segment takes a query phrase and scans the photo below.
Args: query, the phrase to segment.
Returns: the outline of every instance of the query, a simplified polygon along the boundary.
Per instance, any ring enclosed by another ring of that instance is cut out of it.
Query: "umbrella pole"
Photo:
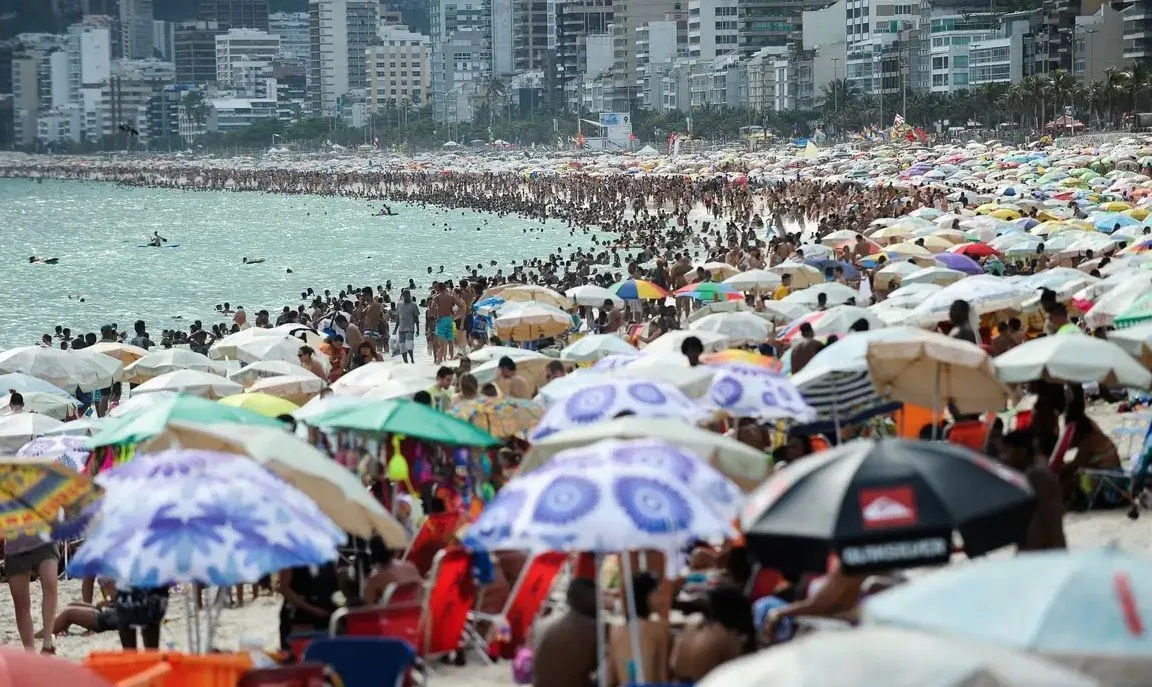
[[[604,610],[604,591],[601,581],[601,569],[603,562],[603,555],[598,553],[594,555],[594,582],[596,589],[595,595],[597,606],[596,631],[597,635],[597,671],[599,687],[608,687],[607,638],[607,619]]]
[[[932,419],[932,440],[939,439],[939,422],[936,421],[936,417],[939,412],[940,406],[940,394],[941,376],[940,363],[936,362],[933,392],[933,403],[931,421]]]
[[[189,653],[197,653],[194,644],[193,623],[196,616],[194,603],[192,597],[194,593],[194,585],[188,585],[185,590],[184,596],[186,619],[186,629]]]
[[[833,394],[832,404],[833,402],[833,418],[835,435],[833,443],[834,446],[838,446],[841,440],[841,427],[838,409],[838,398]]]
[[[639,629],[636,615],[636,608],[629,552],[622,552],[622,583],[625,592],[627,621],[631,644],[632,664],[634,671],[634,683],[639,685],[646,684],[643,669],[643,660],[639,635]]]

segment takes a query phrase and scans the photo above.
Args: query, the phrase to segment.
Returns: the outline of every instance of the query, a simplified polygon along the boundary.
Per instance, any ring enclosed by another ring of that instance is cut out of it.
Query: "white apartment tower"
[[[280,40],[278,36],[256,29],[231,29],[225,34],[215,35],[216,57],[216,81],[221,88],[238,90],[246,94],[255,95],[255,83],[270,72],[272,63],[280,55]]]
[[[738,0],[688,0],[688,56],[693,59],[711,60],[715,57],[738,50]]]
[[[308,79],[309,99],[313,112],[325,116],[337,115],[344,98],[354,89],[362,89],[366,86],[367,66],[367,49],[375,42],[379,5],[378,0],[309,0],[309,56]]]
[[[410,31],[405,26],[391,25],[379,27],[379,44],[369,47],[367,58],[368,80],[368,100],[370,111],[375,112],[382,108],[394,106],[406,109],[418,109],[428,104],[431,74],[430,65],[430,41],[428,36]]]
[[[153,57],[153,0],[119,0],[119,13],[121,48],[121,53],[124,59],[148,59]]]

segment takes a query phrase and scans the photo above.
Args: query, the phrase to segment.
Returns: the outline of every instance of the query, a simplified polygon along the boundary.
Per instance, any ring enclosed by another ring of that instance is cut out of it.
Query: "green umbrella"
[[[195,396],[180,394],[159,401],[119,418],[113,418],[97,433],[89,439],[88,446],[92,448],[104,446],[135,444],[159,435],[172,420],[202,425],[213,424],[240,424],[284,428],[283,423],[245,409],[229,406]]]
[[[332,429],[376,433],[401,434],[442,444],[486,447],[500,445],[500,441],[488,433],[464,421],[420,403],[404,399],[370,401],[356,407],[338,411],[310,422],[325,429]]]
[[[1116,316],[1114,320],[1114,324],[1116,328],[1124,328],[1152,320],[1152,293],[1141,297],[1134,302],[1127,308]]]

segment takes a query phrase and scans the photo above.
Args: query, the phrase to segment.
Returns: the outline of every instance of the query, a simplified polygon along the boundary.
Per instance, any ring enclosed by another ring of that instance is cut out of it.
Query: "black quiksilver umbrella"
[[[956,445],[939,442],[886,439],[856,441],[807,457],[780,470],[751,494],[740,521],[750,551],[763,565],[788,571],[823,571],[829,554],[836,553],[845,571],[860,573],[946,563],[952,551],[953,533],[959,532],[966,555],[976,556],[1022,540],[1032,516],[1035,497],[1024,475],[983,455]]]

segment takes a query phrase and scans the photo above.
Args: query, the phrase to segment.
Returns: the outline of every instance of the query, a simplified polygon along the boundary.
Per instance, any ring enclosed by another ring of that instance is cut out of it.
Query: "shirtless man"
[[[808,363],[823,347],[821,343],[814,338],[814,331],[810,322],[805,322],[800,325],[800,330],[801,340],[793,346],[792,357],[792,366],[793,374],[799,373]]]
[[[434,282],[433,287],[433,294],[429,302],[427,309],[434,324],[434,363],[444,362],[447,348],[454,340],[454,312],[464,312],[464,302],[449,290],[440,282]]]
[[[728,584],[710,590],[704,617],[690,621],[678,638],[671,655],[671,671],[675,680],[688,684],[697,683],[718,666],[755,650],[756,635],[751,604],[740,590]]]
[[[1064,498],[1058,478],[1049,467],[1046,460],[1036,452],[1036,444],[1033,433],[1029,430],[1018,430],[1005,435],[1001,440],[1003,462],[1011,467],[1024,473],[1033,489],[1036,497],[1036,506],[1026,534],[1017,549],[1021,551],[1029,551],[1067,548],[1062,519],[1064,512]]]
[[[374,296],[371,287],[365,287],[362,292],[362,304],[361,329],[363,334],[374,341],[387,341],[387,324],[383,317],[381,306]]]
[[[517,371],[517,367],[514,361],[508,356],[505,356],[500,359],[498,364],[500,377],[507,384],[507,396],[511,398],[531,399],[531,389],[526,381]]]
[[[535,641],[533,663],[533,687],[588,687],[594,683],[590,676],[597,670],[597,636],[596,627],[597,605],[595,582],[577,577],[570,582],[567,592],[567,603],[569,610],[558,618],[543,620],[538,628]]]

